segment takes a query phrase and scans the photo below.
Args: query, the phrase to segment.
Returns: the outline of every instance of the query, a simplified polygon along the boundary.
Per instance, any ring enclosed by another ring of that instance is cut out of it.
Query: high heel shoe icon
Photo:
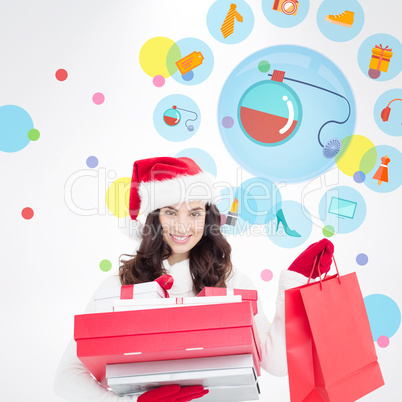
[[[287,223],[282,210],[281,208],[276,214],[277,222],[277,226],[276,231],[278,231],[279,224],[282,223],[283,228],[286,234],[292,237],[301,237],[301,235],[297,232],[294,230],[290,229]]]

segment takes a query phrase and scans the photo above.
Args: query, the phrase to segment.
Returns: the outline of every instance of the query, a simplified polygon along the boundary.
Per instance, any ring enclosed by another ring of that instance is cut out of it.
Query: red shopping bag
[[[290,395],[292,402],[304,401],[309,402],[321,401],[340,402],[355,401],[385,384],[378,363],[373,339],[361,291],[355,272],[340,277],[337,268],[337,275],[326,277],[319,282],[309,283],[303,286],[287,290],[285,292],[286,342]]]

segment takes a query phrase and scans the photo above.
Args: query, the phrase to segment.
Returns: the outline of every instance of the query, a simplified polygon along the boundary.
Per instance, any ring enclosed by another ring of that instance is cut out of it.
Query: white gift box
[[[236,355],[174,360],[106,365],[106,376],[108,385],[117,395],[140,394],[150,389],[165,385],[176,384],[183,386],[200,385],[209,390],[208,394],[202,397],[202,401],[210,401],[235,402],[259,400],[259,388],[252,355],[248,354]]]
[[[234,295],[232,296],[224,296],[198,297],[185,297],[173,298],[138,300],[129,299],[121,300],[116,298],[113,302],[113,311],[123,311],[138,310],[155,309],[171,307],[190,306],[231,303],[238,302],[242,302],[242,297],[239,295]]]
[[[113,312],[113,305],[114,301],[120,300],[121,291],[122,287],[113,287],[115,288],[101,289],[95,292],[95,307],[97,313],[104,312]],[[165,292],[162,288],[157,282],[153,281],[154,282],[149,282],[137,284],[133,285],[133,299],[158,299],[165,298]]]

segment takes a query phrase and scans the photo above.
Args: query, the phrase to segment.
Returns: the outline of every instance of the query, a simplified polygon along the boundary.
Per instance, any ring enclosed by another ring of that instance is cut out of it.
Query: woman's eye
[[[200,216],[200,213],[196,212],[194,212],[190,215],[195,216]]]
[[[166,211],[166,214],[168,215],[172,215],[175,213],[172,211],[168,211],[170,210]]]

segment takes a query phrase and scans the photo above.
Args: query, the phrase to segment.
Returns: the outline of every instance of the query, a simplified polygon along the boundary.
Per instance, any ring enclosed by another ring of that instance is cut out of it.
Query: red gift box
[[[104,381],[106,364],[123,363],[217,356],[252,353],[257,374],[260,375],[260,368],[261,352],[257,329],[253,319],[253,314],[250,303],[238,303],[198,306],[187,306],[179,308],[172,308],[75,315],[74,337],[77,342],[77,356],[100,383]]]
[[[240,289],[221,288],[217,287],[204,287],[202,291],[196,297],[213,296],[218,296],[237,295],[241,295],[243,301],[247,301],[251,302],[252,307],[254,315],[258,313],[257,301],[258,299],[258,294],[256,290]]]

